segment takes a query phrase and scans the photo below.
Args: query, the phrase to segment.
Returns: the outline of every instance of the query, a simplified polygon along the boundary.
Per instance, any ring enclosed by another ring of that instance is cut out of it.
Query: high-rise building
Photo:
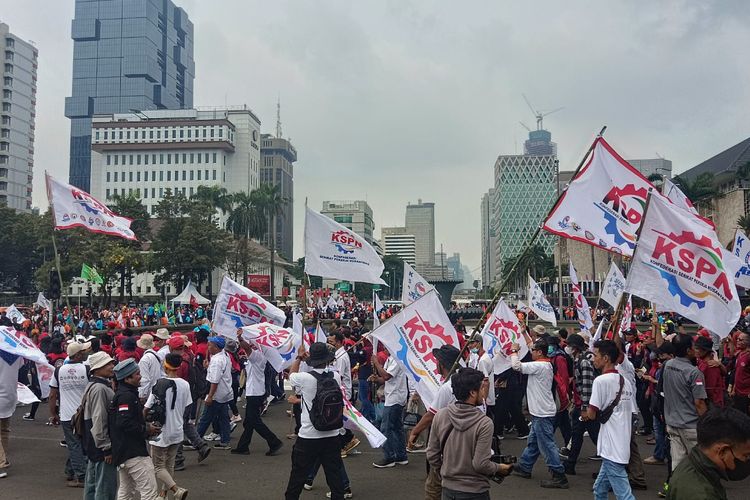
[[[416,204],[407,203],[405,218],[405,227],[408,234],[415,235],[416,251],[415,266],[417,271],[421,273],[425,267],[435,265],[435,228],[434,203],[423,203],[420,198]]]
[[[494,229],[493,211],[495,194],[495,189],[492,188],[482,196],[480,208],[481,216],[481,261],[482,273],[481,278],[483,287],[487,287],[492,285],[495,277],[496,261],[496,239]]]
[[[71,121],[70,146],[70,183],[86,191],[90,191],[92,131],[91,127],[93,115],[138,112],[157,109],[190,109],[193,105],[194,62],[193,57],[193,25],[186,12],[169,0],[75,0],[75,17],[72,22],[72,38],[74,42],[72,93],[65,101],[65,114]]]
[[[448,256],[445,261],[447,268],[451,270],[451,273],[454,279],[459,280],[464,280],[464,272],[459,253],[454,252],[452,256]]]
[[[280,137],[275,137],[269,134],[262,134],[261,139],[261,147],[260,154],[261,158],[260,179],[261,184],[279,185],[279,193],[287,202],[283,209],[283,215],[276,218],[276,249],[286,260],[291,260],[293,256],[293,199],[294,195],[293,178],[294,163],[297,159],[297,151],[288,139]],[[267,237],[263,243],[268,244]]]
[[[395,256],[406,262],[412,266],[415,266],[416,254],[416,240],[414,235],[407,232],[405,227],[383,227],[381,230],[381,239],[383,243],[383,250],[385,255],[390,255]]]
[[[369,243],[373,244],[373,232],[374,228],[373,215],[373,211],[367,202],[363,200],[355,201],[324,201],[322,207],[321,214],[325,215],[361,236]]]
[[[524,155],[557,155],[557,144],[551,141],[551,134],[549,131],[542,129],[529,131],[529,138],[524,143]]]
[[[194,110],[152,110],[126,114],[97,115],[92,118],[91,171],[91,194],[100,199],[107,199],[116,194],[125,195],[134,192],[138,194],[151,215],[168,190],[191,197],[200,185],[221,186],[232,192],[249,192],[259,187],[260,151],[260,119],[246,106]]]
[[[33,161],[34,149],[38,51],[33,45],[11,33],[7,24],[0,23],[0,54],[4,55],[2,108],[0,112],[0,205],[4,205],[19,211],[30,211],[32,200]]]

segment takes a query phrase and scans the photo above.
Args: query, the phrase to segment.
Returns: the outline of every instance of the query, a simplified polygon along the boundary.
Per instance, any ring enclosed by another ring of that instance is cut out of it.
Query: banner
[[[624,337],[624,332],[630,329],[632,322],[632,295],[629,295],[627,301],[623,310],[622,315],[621,321],[619,327],[619,333],[620,337]]]
[[[523,328],[519,323],[515,314],[501,298],[492,313],[487,319],[481,334],[483,341],[483,348],[493,360],[494,373],[499,374],[511,368],[511,347],[513,343],[519,343],[520,349],[518,356],[520,360],[528,353],[528,347],[522,332]]]
[[[248,288],[253,291],[261,295],[270,296],[271,292],[270,283],[270,275],[258,274],[248,274],[247,277]]]
[[[80,278],[90,282],[99,284],[103,284],[103,280],[95,268],[91,267],[84,263],[83,262],[81,270]]]
[[[384,308],[384,306],[381,301],[377,293],[378,292],[373,291],[374,298],[373,303],[373,307],[375,312],[378,312]]]
[[[131,220],[125,217],[120,216],[111,211],[106,205],[97,200],[88,193],[68,184],[61,182],[46,174],[47,192],[53,217],[55,229],[69,229],[75,227],[81,227],[93,232],[112,235],[136,241],[135,233],[130,229]]]
[[[50,300],[46,298],[42,292],[39,292],[36,302],[34,304],[46,309],[51,313],[52,311],[52,304]]]
[[[344,394],[344,427],[351,430],[359,430],[364,434],[372,448],[378,448],[382,446],[387,439],[370,421],[366,419],[356,407],[350,402],[346,396],[346,390],[342,385],[341,389]]]
[[[543,229],[554,234],[579,241],[616,253],[631,256],[635,247],[636,233],[641,221],[648,191],[653,185],[637,170],[620,157],[603,138],[598,137],[586,164],[571,182],[544,223]]]
[[[613,307],[617,308],[625,286],[625,277],[613,261],[612,261],[609,272],[605,280],[602,284],[600,298],[605,301]]]
[[[336,279],[377,284],[386,284],[380,277],[384,268],[383,262],[369,243],[362,237],[331,219],[306,207],[304,238],[305,252],[305,272],[310,275]]]
[[[40,386],[42,400],[49,397],[50,387],[50,382],[54,374],[55,368],[46,361],[43,363],[37,362],[35,363],[37,370],[37,375]]]
[[[10,327],[0,327],[0,357],[10,364],[20,357],[39,363],[47,364],[48,361],[44,353],[34,345],[33,341],[23,334]]]
[[[406,262],[404,262],[403,278],[402,285],[402,296],[401,300],[404,306],[409,305],[423,296],[429,291],[435,288],[431,285],[423,278]]]
[[[595,333],[590,339],[589,344],[589,350],[593,352],[594,348],[594,343],[602,338],[604,319],[602,319],[599,324]]]
[[[428,408],[444,380],[438,370],[438,363],[431,351],[448,343],[460,349],[458,336],[446,314],[435,291],[430,291],[425,296],[408,306],[371,333],[372,337],[385,344],[394,359],[405,370],[411,387],[414,387]]]
[[[294,333],[293,331],[271,323],[261,323],[242,327],[242,338],[248,342],[257,346],[261,351],[266,359],[277,372],[280,372],[291,365],[295,358],[301,342],[302,338]]]
[[[733,248],[733,254],[739,261],[735,270],[735,285],[745,288],[750,288],[750,243],[746,234],[741,229],[737,229],[735,236]]]
[[[571,287],[576,307],[578,319],[581,330],[591,330],[593,327],[591,312],[586,299],[581,292],[575,269],[571,261],[569,259],[569,274],[571,281]]]
[[[270,323],[281,326],[286,322],[286,315],[283,311],[264,299],[260,295],[233,281],[228,276],[224,276],[220,290],[216,300],[213,316],[212,330],[229,338],[235,339],[237,329],[246,326],[261,323]]]
[[[692,320],[723,338],[731,332],[739,319],[741,307],[734,279],[734,274],[725,267],[728,251],[723,248],[714,231],[690,213],[676,207],[660,197],[652,195],[647,216],[643,223],[638,244],[626,285],[627,292],[660,305]]]
[[[25,385],[20,382],[17,382],[17,398],[18,404],[22,404],[26,405],[34,403],[40,401],[32,391]]]
[[[547,300],[542,290],[534,279],[528,276],[529,284],[528,293],[527,295],[530,309],[535,312],[538,317],[543,320],[552,323],[553,326],[557,327],[557,320],[554,309]]]
[[[10,305],[12,306],[8,306],[5,312],[6,317],[10,319],[14,323],[20,325],[28,319],[16,308],[14,304]]]

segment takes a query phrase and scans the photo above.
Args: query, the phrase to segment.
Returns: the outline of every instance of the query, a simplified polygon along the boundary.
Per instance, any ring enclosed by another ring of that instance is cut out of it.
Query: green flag
[[[96,270],[95,268],[91,267],[84,263],[82,266],[80,277],[90,282],[99,284],[103,284],[103,280]]]

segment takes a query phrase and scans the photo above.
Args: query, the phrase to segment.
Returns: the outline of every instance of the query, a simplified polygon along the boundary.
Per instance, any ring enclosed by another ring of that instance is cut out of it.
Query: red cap
[[[185,346],[185,342],[182,336],[172,336],[167,342],[168,345],[170,349],[179,349],[184,347]]]

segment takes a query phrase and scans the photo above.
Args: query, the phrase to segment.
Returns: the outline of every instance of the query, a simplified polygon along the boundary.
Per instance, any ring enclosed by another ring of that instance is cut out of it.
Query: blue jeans
[[[116,465],[107,464],[103,461],[89,461],[87,466],[84,490],[84,500],[115,500],[118,492],[118,474]]]
[[[385,406],[383,412],[383,416],[380,429],[387,439],[383,446],[384,458],[388,461],[404,461],[408,460],[405,445],[405,438],[403,424],[403,415],[404,405],[393,405],[391,406]]]
[[[358,398],[361,405],[360,411],[368,421],[373,422],[376,420],[376,415],[374,406],[370,399],[370,386],[366,379],[359,379],[359,385]]]
[[[526,472],[531,473],[534,465],[540,454],[544,455],[545,463],[552,472],[560,473],[564,473],[564,467],[561,462],[559,456],[559,452],[554,439],[554,433],[556,417],[539,417],[531,416],[531,428],[527,440],[527,445],[518,461],[518,467]]]
[[[654,458],[661,460],[665,460],[667,455],[668,446],[666,438],[666,427],[665,423],[661,422],[655,414],[652,418],[653,422],[653,427],[655,442],[655,446],[653,454]]]
[[[85,480],[87,461],[83,451],[81,440],[73,431],[72,426],[70,421],[61,421],[61,425],[66,443],[68,454],[68,458],[65,467],[65,472],[68,477],[73,477],[82,482]]]
[[[229,444],[230,438],[229,402],[220,403],[213,401],[211,405],[205,405],[204,409],[197,427],[198,434],[202,437],[215,419],[219,420],[218,421],[221,439],[221,444]]]
[[[626,464],[619,464],[603,458],[599,473],[593,487],[594,497],[595,500],[607,500],[609,497],[609,490],[611,486],[617,500],[635,500],[635,496],[632,493],[626,469]]]

